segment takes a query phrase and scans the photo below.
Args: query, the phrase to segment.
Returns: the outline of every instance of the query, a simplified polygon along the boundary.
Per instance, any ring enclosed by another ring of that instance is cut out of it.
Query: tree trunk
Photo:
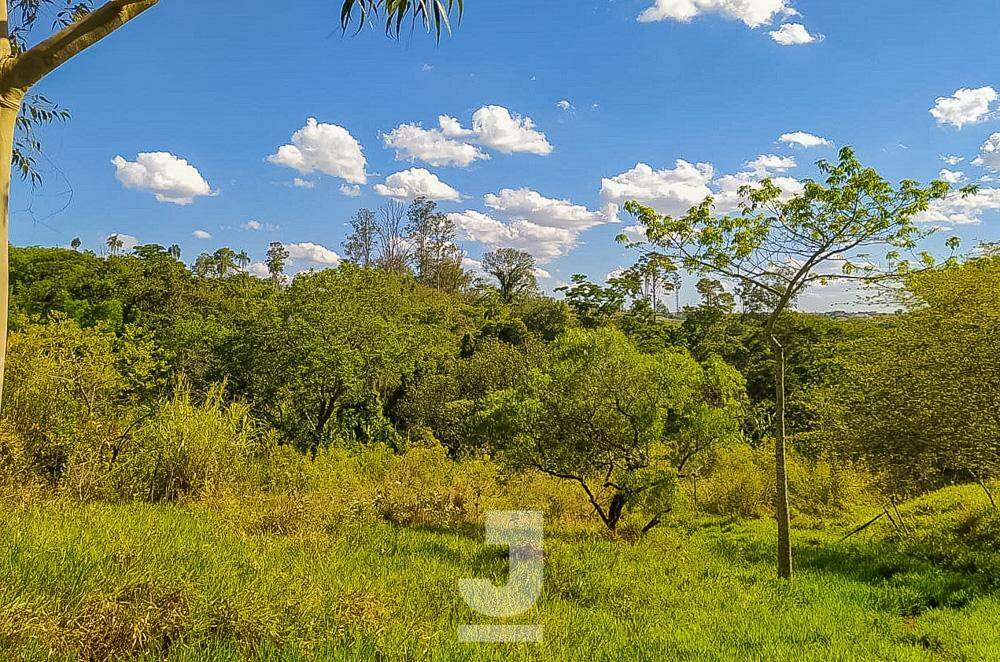
[[[15,127],[23,96],[22,91],[8,91],[0,93],[0,403],[2,400],[7,341],[9,294],[9,204]]]
[[[792,576],[792,556],[790,540],[790,521],[786,464],[785,384],[785,354],[782,346],[772,332],[771,341],[775,362],[775,452],[776,472],[775,515],[778,529],[777,552],[778,573],[780,578],[789,580]]]

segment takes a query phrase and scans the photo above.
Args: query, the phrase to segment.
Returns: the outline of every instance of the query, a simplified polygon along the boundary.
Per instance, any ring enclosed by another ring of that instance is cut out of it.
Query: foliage
[[[479,415],[483,438],[513,467],[532,467],[550,475],[579,483],[602,521],[613,531],[626,510],[642,505],[651,517],[651,527],[671,508],[673,483],[690,458],[715,441],[732,437],[738,430],[738,377],[720,375],[716,401],[701,390],[707,381],[699,366],[686,353],[674,351],[655,355],[643,355],[622,333],[611,330],[571,331],[551,345],[542,366],[534,372],[523,389],[499,391],[486,398]],[[602,493],[610,495],[602,504]]]
[[[1000,257],[988,256],[964,264],[916,275],[907,280],[908,312],[866,327],[856,340],[843,345],[834,360],[840,374],[819,398],[823,416],[821,429],[844,456],[865,460],[883,475],[888,494],[909,495],[957,481],[976,481],[995,476],[1000,469],[1000,420],[996,417],[1000,391],[1000,352],[995,341],[1000,335]]]

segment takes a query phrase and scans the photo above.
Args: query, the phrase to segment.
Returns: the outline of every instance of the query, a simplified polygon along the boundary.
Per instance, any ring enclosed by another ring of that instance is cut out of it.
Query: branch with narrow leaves
[[[341,12],[341,28],[346,32],[357,19],[357,33],[370,21],[384,18],[386,35],[396,38],[400,36],[404,24],[409,17],[415,24],[419,22],[429,32],[433,31],[438,41],[444,31],[451,35],[450,17],[454,11],[460,21],[464,10],[464,0],[344,0]]]

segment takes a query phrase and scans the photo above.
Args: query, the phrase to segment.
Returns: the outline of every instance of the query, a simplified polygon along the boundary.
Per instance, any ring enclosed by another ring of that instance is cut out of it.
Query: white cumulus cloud
[[[652,22],[669,20],[687,22],[703,14],[718,14],[727,18],[741,21],[753,29],[771,23],[776,17],[799,15],[788,0],[655,0],[654,4],[640,14],[639,22]]]
[[[802,131],[798,131],[784,134],[778,139],[781,142],[806,148],[823,147],[829,147],[833,145],[833,141]]]
[[[504,154],[527,153],[545,156],[554,151],[545,134],[537,130],[532,119],[515,114],[503,106],[490,105],[481,108],[472,115],[472,128],[465,128],[457,118],[442,114],[438,118],[438,128],[426,129],[419,124],[402,124],[383,136],[385,146],[395,150],[397,160],[419,160],[434,166],[451,166],[466,167],[478,160],[487,160],[491,158],[485,147]]]
[[[315,184],[313,181],[297,177],[293,179],[293,184],[296,188],[300,188],[311,189],[315,188]]]
[[[212,235],[208,232],[201,229],[193,231],[192,236],[200,240],[208,240],[212,238]]]
[[[683,160],[677,160],[673,169],[656,170],[644,163],[639,163],[632,169],[610,178],[602,179],[601,196],[606,203],[622,205],[631,199],[653,207],[662,214],[682,214],[712,194],[709,184],[714,178],[714,168],[708,163],[693,164]]]
[[[949,124],[959,129],[966,125],[981,122],[989,116],[991,104],[998,99],[998,94],[993,87],[986,86],[977,89],[964,88],[957,90],[951,97],[939,97],[930,112],[941,125]]]
[[[573,204],[567,200],[547,198],[535,191],[528,188],[519,189],[503,189],[497,194],[487,194],[484,199],[486,205],[506,217],[528,221],[536,225],[558,228],[579,232],[607,222],[609,218],[602,212],[589,210],[584,206]]]
[[[341,259],[339,255],[333,251],[321,245],[309,242],[286,244],[285,247],[291,259],[317,265],[332,266],[337,267],[340,263]]]
[[[131,162],[118,155],[113,160],[116,170],[116,176],[125,188],[145,190],[153,193],[158,201],[180,205],[188,205],[193,203],[196,197],[212,195],[211,187],[196,168],[187,161],[168,152],[139,153],[135,161]]]
[[[960,183],[965,179],[965,174],[960,171],[953,171],[944,167],[939,174],[939,179],[953,185]]]
[[[804,25],[797,23],[786,23],[776,30],[769,33],[773,41],[783,46],[802,45],[816,43],[823,40],[823,35],[810,33]]]
[[[770,154],[768,155],[760,155],[755,159],[746,163],[745,166],[755,173],[766,174],[773,172],[784,172],[797,167],[797,163],[794,157],[786,157]]]
[[[386,146],[395,150],[397,160],[421,160],[433,166],[452,166],[467,167],[476,161],[489,159],[491,157],[478,147],[449,136],[462,136],[461,127],[454,118],[442,115],[439,119],[439,129],[425,129],[418,124],[402,124],[383,136],[383,140]]]
[[[357,185],[342,184],[339,189],[339,192],[346,197],[359,197],[361,194],[361,187]]]
[[[974,165],[984,167],[992,171],[1000,172],[1000,132],[991,135],[989,139],[980,147],[980,154],[973,162]]]
[[[351,184],[365,184],[367,180],[366,169],[367,162],[360,144],[345,128],[337,125],[320,123],[314,118],[309,118],[305,126],[294,133],[290,143],[280,147],[275,154],[267,157],[271,163],[291,168],[305,175],[317,172],[343,179]]]
[[[455,189],[443,182],[434,174],[422,168],[413,168],[393,174],[387,177],[384,184],[376,184],[373,189],[380,195],[400,200],[412,200],[420,196],[437,201],[445,200],[456,201],[461,200],[461,194]]]
[[[524,220],[516,220],[505,223],[486,214],[472,210],[459,213],[453,213],[448,215],[459,230],[462,239],[478,242],[490,249],[509,247],[525,251],[532,255],[540,263],[546,263],[569,252],[576,244],[578,234],[568,229],[541,226]]]
[[[932,202],[929,209],[915,217],[917,222],[944,224],[953,225],[973,225],[982,223],[983,214],[1000,211],[1000,188],[981,188],[975,195],[964,196],[959,192],[950,193],[946,198]]]
[[[505,154],[520,153],[528,153],[545,156],[551,153],[553,148],[544,134],[536,130],[532,118],[512,114],[507,108],[492,105],[481,108],[474,113],[472,120],[472,130],[481,144]]]
[[[947,164],[954,167],[963,162],[965,158],[960,156],[954,155],[949,155],[947,156],[942,156],[941,159]]]

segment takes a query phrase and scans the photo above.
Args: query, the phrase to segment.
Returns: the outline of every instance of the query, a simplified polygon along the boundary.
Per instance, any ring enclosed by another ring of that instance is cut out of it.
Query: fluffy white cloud
[[[318,123],[315,118],[309,118],[305,126],[294,133],[290,144],[282,146],[267,159],[272,163],[294,169],[303,174],[318,172],[343,179],[352,184],[365,184],[367,180],[366,169],[367,163],[360,144],[347,130],[339,125]]]
[[[985,213],[1000,211],[1000,188],[981,188],[975,195],[965,196],[958,192],[953,193],[944,199],[932,202],[930,208],[916,217],[917,222],[957,225],[967,225],[980,224]]]
[[[506,108],[492,105],[481,108],[474,113],[472,120],[472,130],[481,144],[505,154],[520,153],[528,153],[545,156],[554,150],[543,132],[536,131],[533,119],[513,114]]]
[[[263,229],[263,224],[256,220],[250,220],[241,225],[241,229],[255,231],[259,231]]]
[[[813,34],[808,31],[804,25],[797,23],[786,23],[776,30],[769,33],[773,41],[783,46],[801,45],[819,42],[823,40],[823,36],[818,34]]]
[[[745,166],[755,173],[766,174],[773,172],[784,172],[797,167],[797,163],[794,157],[786,157],[770,154],[768,155],[760,155],[755,159],[746,163]]]
[[[655,0],[654,4],[640,14],[639,22],[651,22],[669,20],[687,22],[702,14],[716,13],[731,19],[740,20],[748,26],[754,28],[771,23],[777,16],[790,16],[799,14],[792,7],[789,0]]]
[[[491,159],[483,146],[505,154],[520,153],[530,153],[545,156],[554,150],[545,135],[536,129],[532,119],[511,113],[507,108],[493,105],[480,108],[472,115],[472,129],[464,128],[459,120],[447,115],[438,116],[438,129],[424,129],[420,124],[402,124],[383,136],[386,147],[396,149],[396,159],[420,160],[434,166],[453,166],[466,167],[478,160]]]
[[[712,194],[709,184],[714,176],[714,168],[706,163],[692,164],[683,160],[677,160],[673,169],[655,170],[647,164],[639,163],[632,169],[610,178],[602,179],[601,196],[606,203],[621,205],[630,200],[635,200],[653,207],[661,213],[672,214],[682,214]]]
[[[942,168],[939,174],[939,179],[953,185],[960,183],[965,179],[965,174],[960,171],[953,171],[946,168]]]
[[[965,158],[960,156],[954,155],[949,155],[947,156],[942,156],[941,159],[947,164],[953,167],[965,161]]]
[[[293,179],[293,186],[300,188],[311,189],[315,188],[315,183],[312,181],[297,177]]]
[[[255,262],[249,267],[248,272],[257,278],[266,279],[270,277],[270,273],[266,264],[261,262]]]
[[[974,165],[981,166],[993,171],[1000,172],[1000,133],[995,133],[980,147],[980,155],[973,162]]]
[[[833,145],[832,141],[806,132],[798,131],[797,132],[787,133],[780,136],[779,141],[788,144],[800,146],[806,148],[820,147],[822,146],[829,147]]]
[[[196,168],[183,159],[167,152],[139,153],[135,162],[131,162],[119,155],[112,160],[116,168],[116,178],[127,188],[151,191],[159,202],[181,205],[193,204],[195,197],[212,195],[211,187]]]
[[[442,115],[439,119],[439,129],[424,129],[418,124],[402,124],[383,136],[383,140],[386,146],[395,150],[397,160],[421,160],[433,166],[453,166],[466,167],[478,160],[490,159],[489,155],[476,146],[448,136],[462,136],[460,124],[453,118]]]
[[[449,214],[449,218],[454,221],[463,239],[479,242],[491,249],[507,247],[522,250],[534,256],[539,263],[545,263],[565,254],[575,246],[578,234],[568,229],[541,226],[524,220],[516,220],[509,223],[502,222],[486,214],[472,210]]]
[[[537,192],[527,188],[519,189],[503,189],[497,194],[487,194],[484,198],[486,205],[492,209],[510,218],[522,220],[541,226],[560,228],[577,232],[581,232],[592,227],[608,222],[608,218],[603,212],[591,211],[583,206],[574,204],[566,200],[546,198]]]
[[[964,88],[958,90],[950,97],[939,97],[930,112],[937,120],[939,124],[947,124],[960,128],[968,124],[972,124],[985,120],[989,114],[991,104],[998,99],[998,94],[994,88],[988,86],[974,89]]]
[[[201,229],[193,231],[192,236],[200,240],[208,240],[212,238],[212,235],[208,232]]]
[[[561,110],[565,111],[569,111],[573,109],[573,104],[568,100],[564,99],[557,102],[556,106]]]
[[[547,280],[552,278],[551,273],[548,271],[537,266],[534,270],[534,274],[538,279],[542,279]]]
[[[482,273],[483,265],[481,261],[470,258],[466,256],[462,258],[461,263],[462,268],[473,273]]]
[[[313,264],[338,267],[341,260],[340,256],[333,251],[321,245],[308,242],[288,244],[284,245],[291,259]]]
[[[357,185],[344,184],[340,186],[339,190],[341,194],[347,197],[359,197],[361,194],[361,187]]]
[[[459,192],[439,179],[436,175],[422,168],[413,168],[393,174],[387,177],[384,184],[376,184],[373,189],[380,195],[400,200],[412,200],[421,196],[437,201],[444,200],[458,201],[462,198]]]

